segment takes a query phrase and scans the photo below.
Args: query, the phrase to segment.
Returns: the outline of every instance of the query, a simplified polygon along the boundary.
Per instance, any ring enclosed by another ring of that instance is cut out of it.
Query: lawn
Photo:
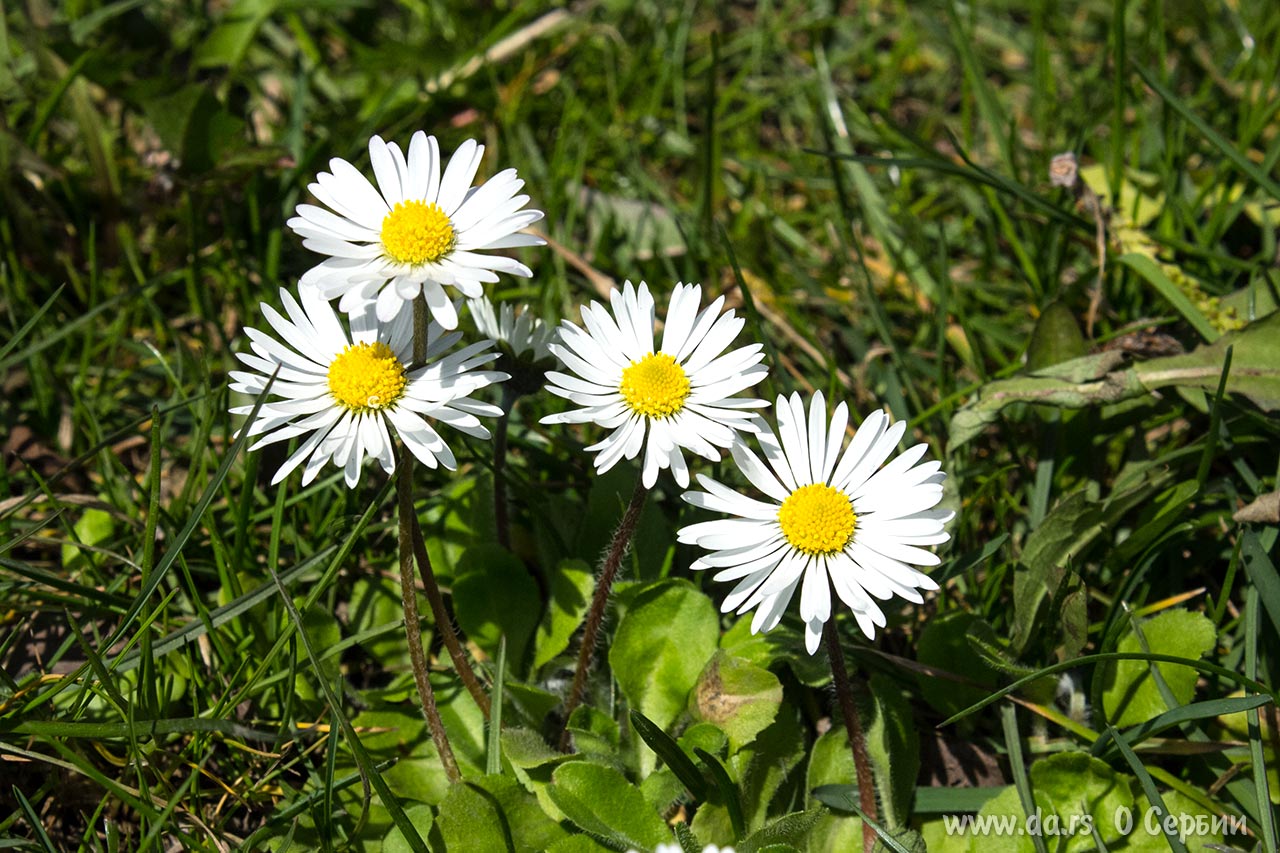
[[[0,9],[0,847],[20,850],[703,851],[1020,851],[1277,850],[1280,475],[1280,19],[1264,3],[990,2],[457,3],[390,0],[11,0]],[[382,181],[400,151],[414,172],[427,142],[438,140],[436,170],[479,142],[474,196],[445,169],[434,244],[368,230],[379,263],[459,262],[443,288],[419,277],[374,312],[298,281],[336,249],[296,216],[356,197],[346,170]],[[308,435],[253,447],[303,379],[259,347],[302,311],[331,323],[334,349],[390,358],[393,402],[346,402],[327,373],[326,406],[394,424],[384,444],[364,432],[350,463],[306,464]],[[500,341],[486,351],[468,295],[477,291],[562,335],[553,357]],[[746,377],[722,397],[759,400],[763,417],[670,426],[725,376]],[[752,528],[733,511],[754,512],[787,554],[754,596],[739,586]],[[598,378],[630,331],[600,324],[612,297],[646,326],[621,380]],[[661,451],[584,405],[592,381],[642,428],[684,438]],[[454,207],[494,202],[502,183],[529,198],[502,234]],[[836,450],[884,435],[884,453],[842,482]],[[729,325],[698,363],[693,304]],[[690,346],[663,361],[656,342],[684,331]],[[390,350],[344,336],[373,323]]]

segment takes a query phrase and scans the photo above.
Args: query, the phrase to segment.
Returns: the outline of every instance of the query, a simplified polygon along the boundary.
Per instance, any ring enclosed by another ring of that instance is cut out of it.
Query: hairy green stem
[[[412,486],[412,464],[409,454],[401,447],[397,482],[400,564],[400,575],[405,626],[412,667],[424,714],[446,775],[451,783],[461,782],[461,775],[436,704],[433,689],[430,684],[425,653],[423,649],[413,569],[412,519],[417,519],[413,509]]]
[[[837,697],[845,724],[854,762],[861,810],[866,817],[873,821],[877,821],[877,809],[873,779],[864,736],[835,623],[834,613],[824,625],[824,636],[828,651]],[[863,853],[872,853],[876,840],[875,831],[865,819],[862,827]]]
[[[570,745],[570,735],[567,727],[570,717],[581,701],[597,638],[606,610],[610,591],[618,569],[635,532],[648,493],[639,477],[630,501],[608,547],[585,625],[573,683],[565,707],[565,727],[560,740],[560,750],[568,752]]]
[[[491,710],[489,697],[480,683],[463,650],[449,613],[446,609],[439,586],[435,578],[422,530],[417,518],[414,514],[410,522],[413,552],[416,558],[425,593],[431,608],[438,632],[459,676],[486,718],[489,719]]]

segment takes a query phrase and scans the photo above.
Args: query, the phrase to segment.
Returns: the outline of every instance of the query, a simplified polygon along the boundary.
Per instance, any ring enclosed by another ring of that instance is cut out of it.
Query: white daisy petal
[[[720,448],[730,448],[738,431],[755,431],[753,416],[737,410],[765,406],[764,401],[732,396],[763,378],[768,372],[756,363],[760,345],[751,345],[722,356],[722,350],[732,342],[732,334],[708,344],[707,334],[714,328],[716,316],[696,313],[701,287],[677,284],[667,311],[662,350],[654,351],[655,302],[646,282],[636,286],[629,282],[610,293],[609,308],[595,301],[580,308],[582,327],[565,320],[558,331],[559,343],[550,343],[547,350],[563,361],[566,371],[547,372],[548,391],[583,408],[545,416],[542,423],[593,423],[605,429],[626,431],[586,448],[597,453],[596,470],[606,471],[622,458],[635,458],[643,447],[642,484],[652,488],[661,470],[667,467],[681,488],[690,484],[686,451],[714,461],[722,458]],[[706,352],[705,364],[716,363],[715,374],[709,377],[683,363],[674,351]],[[720,328],[736,329],[732,322]]]
[[[310,187],[320,206],[302,203],[288,223],[307,248],[328,257],[303,276],[301,286],[319,289],[326,299],[340,298],[341,310],[356,313],[367,299],[378,299],[378,316],[387,323],[401,302],[415,298],[425,284],[457,288],[470,298],[482,295],[482,283],[498,282],[498,273],[529,277],[533,272],[522,262],[490,250],[543,244],[545,240],[518,232],[544,216],[541,211],[525,209],[530,197],[519,193],[524,183],[510,168],[472,188],[485,148],[471,139],[462,144],[441,175],[441,158],[436,138],[419,131],[411,138],[407,158],[398,146],[375,136],[369,142],[370,164],[377,188],[349,162],[335,157]],[[440,297],[430,304],[438,319],[449,328],[457,322],[450,297]]]
[[[254,421],[241,429],[258,438],[250,450],[299,437],[304,439],[273,476],[276,484],[303,465],[303,483],[310,483],[329,460],[342,470],[348,487],[356,486],[365,458],[375,458],[388,474],[395,469],[392,429],[413,454],[431,467],[457,465],[452,452],[428,421],[433,420],[480,439],[490,435],[477,416],[500,416],[499,408],[468,398],[469,393],[509,377],[498,371],[474,370],[494,358],[487,342],[448,352],[461,336],[445,333],[437,322],[428,325],[427,364],[410,372],[406,360],[413,347],[413,320],[401,304],[388,324],[380,321],[372,303],[364,301],[348,332],[329,303],[313,290],[303,288],[300,301],[281,290],[286,317],[265,303],[260,308],[283,342],[250,328],[245,330],[255,355],[240,358],[252,371],[232,371],[233,390],[261,395],[273,374],[277,376],[268,393],[274,398],[262,404]],[[231,414],[248,415],[253,406],[233,405]],[[395,151],[387,152],[390,168],[400,170]]]
[[[940,464],[920,461],[925,447],[910,448],[886,464],[906,426],[891,423],[881,411],[872,412],[841,453],[849,407],[840,402],[829,421],[824,397],[816,392],[806,408],[798,394],[776,399],[777,435],[762,422],[756,426],[757,442],[768,465],[738,437],[731,453],[741,473],[767,500],[739,495],[715,480],[699,475],[701,490],[684,493],[686,503],[724,515],[720,519],[689,524],[679,530],[678,540],[707,550],[691,568],[717,570],[712,580],[738,582],[722,603],[724,612],[756,610],[751,626],[754,633],[777,626],[797,587],[801,589],[799,608],[808,652],[815,654],[832,611],[832,591],[851,610],[862,632],[871,640],[887,618],[875,601],[896,598],[920,604],[923,590],[937,589],[937,583],[915,567],[938,565],[939,557],[926,548],[949,541],[944,526],[955,514],[935,507],[942,497]]]

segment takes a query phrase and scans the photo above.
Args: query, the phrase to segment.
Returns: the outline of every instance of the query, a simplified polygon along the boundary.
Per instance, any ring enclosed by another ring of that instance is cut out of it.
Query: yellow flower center
[[[381,241],[386,254],[396,262],[412,265],[436,262],[450,253],[456,244],[456,234],[451,222],[440,206],[434,203],[428,204],[416,199],[398,203],[384,218],[381,228]]]
[[[388,346],[381,342],[350,345],[331,362],[328,373],[328,386],[331,394],[340,405],[353,412],[360,413],[387,408],[394,405],[403,395],[407,384],[405,367]]]
[[[650,418],[663,418],[673,415],[681,410],[691,390],[690,381],[683,369],[670,354],[651,353],[632,363],[623,370],[619,390],[627,404],[634,411]]]
[[[851,502],[845,493],[821,482],[798,488],[790,494],[780,507],[778,518],[783,534],[791,545],[802,552],[813,555],[828,555],[840,552],[853,536],[856,524],[856,518]]]

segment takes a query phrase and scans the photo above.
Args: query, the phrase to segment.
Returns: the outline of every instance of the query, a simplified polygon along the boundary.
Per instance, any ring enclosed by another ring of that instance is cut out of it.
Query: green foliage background
[[[421,474],[419,507],[437,570],[483,669],[504,687],[504,732],[493,734],[441,655],[434,682],[468,784],[448,786],[417,711],[399,611],[394,510],[374,468],[352,492],[331,472],[307,489],[266,486],[282,455],[235,453],[225,380],[247,325],[315,260],[283,224],[331,156],[361,163],[371,133],[400,141],[425,128],[449,151],[470,136],[487,144],[483,173],[518,168],[553,246],[521,254],[536,275],[493,288],[553,322],[621,280],[699,281],[740,308],[773,366],[762,395],[819,388],[861,414],[884,406],[944,459],[955,522],[926,605],[895,604],[875,644],[839,624],[863,690],[884,827],[900,849],[1045,849],[1061,839],[948,836],[941,813],[1092,815],[1100,831],[1063,841],[1067,849],[1276,848],[1277,456],[1280,354],[1276,228],[1280,191],[1280,20],[1262,4],[992,2],[447,4],[436,0],[5,1],[0,7],[0,538],[0,837],[17,849],[255,849],[618,850],[667,842],[734,844],[737,850],[843,850],[859,842],[847,747],[834,731],[825,660],[805,655],[797,621],[753,638],[746,620],[717,614],[723,591],[686,569],[695,556],[673,534],[696,517],[668,483],[650,500],[611,613],[588,704],[569,722],[578,752],[569,758],[550,749],[597,558],[631,490],[633,470],[596,478],[582,449],[595,435],[537,425],[559,403],[529,397],[512,423],[514,554],[493,547],[491,447],[450,435],[464,465],[457,475]],[[1176,814],[1242,816],[1249,833],[1210,837],[1113,833],[1112,812],[1160,804]],[[1050,158],[1067,150],[1080,157],[1081,190],[1051,184]]]

